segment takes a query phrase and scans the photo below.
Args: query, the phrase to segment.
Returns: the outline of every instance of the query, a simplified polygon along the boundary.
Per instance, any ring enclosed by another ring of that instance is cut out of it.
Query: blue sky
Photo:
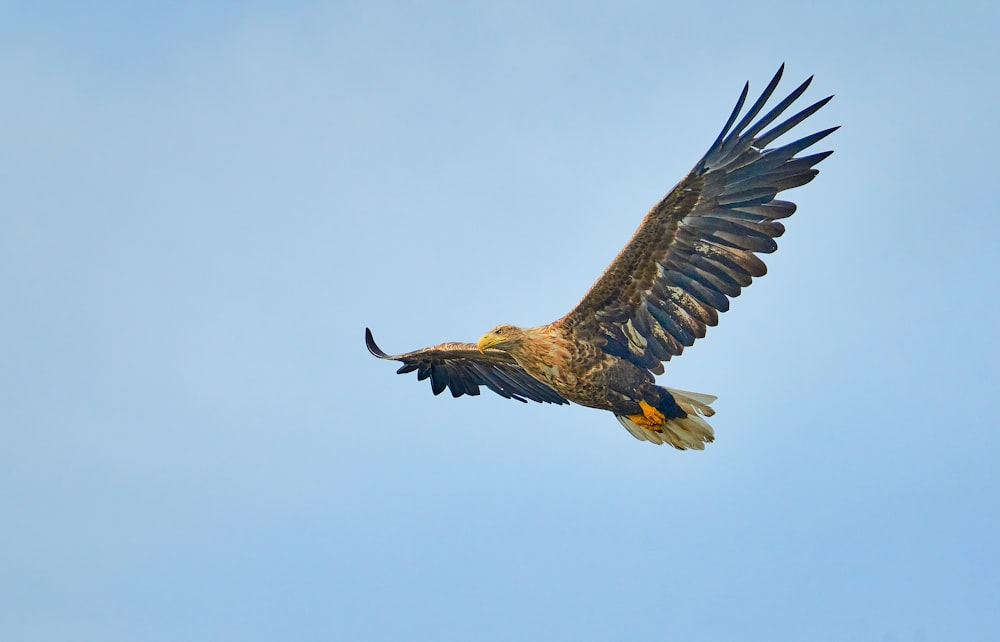
[[[988,3],[637,3],[94,3],[10,2],[0,7],[0,295],[0,516],[0,638],[12,640],[592,640],[993,640],[999,638],[998,391],[997,212],[989,193],[997,175],[997,10]],[[784,61],[787,89],[815,73],[807,99],[837,94],[810,126],[843,125],[822,147],[836,150],[813,183],[792,193],[799,206],[764,277],[745,292],[707,337],[669,365],[662,384],[718,395],[715,442],[704,452],[679,452],[634,441],[607,412],[517,403],[491,395],[453,400],[368,355],[362,341],[366,324],[388,352],[476,337],[499,321],[533,326],[559,317],[575,303],[628,238],[643,215],[701,156],[724,122],[745,80],[759,90]]]

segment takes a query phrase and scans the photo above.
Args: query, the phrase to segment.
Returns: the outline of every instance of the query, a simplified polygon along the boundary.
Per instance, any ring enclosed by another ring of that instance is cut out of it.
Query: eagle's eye
[[[497,328],[496,330],[496,334],[503,334],[503,329],[501,328]]]

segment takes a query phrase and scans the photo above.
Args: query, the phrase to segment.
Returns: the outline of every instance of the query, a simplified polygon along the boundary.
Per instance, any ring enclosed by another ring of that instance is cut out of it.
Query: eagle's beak
[[[480,352],[483,353],[485,349],[490,347],[493,345],[492,336],[489,332],[478,339],[477,346]]]

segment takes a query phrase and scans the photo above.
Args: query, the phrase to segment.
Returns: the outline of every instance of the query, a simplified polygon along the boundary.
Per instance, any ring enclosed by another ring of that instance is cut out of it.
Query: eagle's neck
[[[508,351],[525,371],[535,378],[545,382],[558,389],[563,386],[575,385],[576,377],[571,366],[574,351],[572,342],[567,339],[555,324],[522,329],[523,335],[520,340],[508,347]]]

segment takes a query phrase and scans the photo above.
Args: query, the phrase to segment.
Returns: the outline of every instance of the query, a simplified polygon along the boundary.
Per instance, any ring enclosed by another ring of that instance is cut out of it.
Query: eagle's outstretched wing
[[[764,132],[809,87],[811,76],[770,111],[753,123],[776,87],[783,72],[783,65],[744,117],[736,124],[750,87],[746,85],[726,125],[708,151],[685,178],[648,213],[633,237],[575,308],[560,320],[567,331],[575,332],[578,339],[594,342],[605,350],[658,374],[663,373],[663,363],[706,334],[706,327],[718,324],[718,313],[728,310],[730,297],[736,297],[753,279],[766,273],[766,266],[754,253],[770,253],[778,247],[774,240],[785,231],[779,220],[795,212],[794,203],[774,199],[779,192],[808,183],[819,173],[813,167],[833,152],[823,152],[801,157],[795,156],[838,128],[826,129],[773,149],[767,146],[821,108],[833,97],[820,100]]]
[[[463,343],[445,343],[398,355],[389,355],[382,351],[375,342],[370,329],[366,328],[366,345],[373,355],[380,358],[399,361],[404,364],[397,371],[398,375],[416,370],[418,380],[430,378],[433,394],[438,395],[447,387],[454,397],[479,394],[479,387],[484,385],[501,396],[523,402],[529,400],[548,403],[567,404],[566,400],[545,384],[533,378],[524,371],[509,354],[491,348],[481,353],[475,344]]]

